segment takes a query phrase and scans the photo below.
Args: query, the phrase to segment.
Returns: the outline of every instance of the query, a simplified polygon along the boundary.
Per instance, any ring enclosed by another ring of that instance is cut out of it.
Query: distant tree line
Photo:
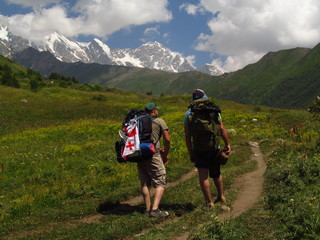
[[[79,81],[74,77],[67,77],[59,74],[55,72],[54,72],[50,74],[48,78],[50,80],[61,80],[63,81],[75,83],[79,83]]]
[[[20,85],[15,75],[10,67],[6,64],[4,66],[0,65],[1,79],[1,85],[9,86],[17,88],[20,88]]]
[[[26,86],[26,82],[30,89],[35,92],[39,91],[41,87],[50,86],[68,87],[72,87],[82,91],[95,91],[99,92],[103,91],[107,91],[105,88],[98,84],[79,84],[79,81],[74,77],[67,77],[53,71],[48,77],[43,77],[38,71],[31,69],[22,70],[18,70],[9,64],[5,63],[6,64],[0,64],[0,84],[3,85],[18,88],[22,87],[19,85],[22,84],[22,86]],[[100,95],[96,100],[103,101],[103,100]],[[152,91],[148,94],[152,95]]]
[[[10,65],[6,64],[2,65],[0,65],[0,84],[3,85],[18,88],[20,88],[20,84],[18,80],[19,78],[21,79],[25,79],[29,80],[29,85],[31,90],[35,92],[39,90],[41,87],[47,85],[44,81],[46,78],[43,77],[39,72],[32,69],[27,69],[27,71],[18,71],[14,72]],[[66,77],[57,73],[51,73],[49,77],[46,79],[53,81],[57,81],[60,87],[66,87],[80,82],[74,77]]]
[[[313,115],[315,119],[320,121],[320,96],[317,96],[314,100],[310,105],[308,109],[308,113],[309,112]]]

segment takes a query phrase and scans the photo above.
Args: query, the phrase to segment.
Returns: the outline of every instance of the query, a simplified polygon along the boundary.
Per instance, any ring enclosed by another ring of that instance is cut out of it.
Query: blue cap
[[[202,98],[208,98],[203,90],[199,89],[195,89],[193,92],[192,96],[193,100],[196,100]]]

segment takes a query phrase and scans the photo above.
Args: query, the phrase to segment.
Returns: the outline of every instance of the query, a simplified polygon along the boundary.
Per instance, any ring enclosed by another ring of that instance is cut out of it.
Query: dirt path
[[[264,179],[264,174],[266,170],[266,166],[263,154],[262,154],[258,143],[254,142],[249,142],[253,153],[250,159],[256,161],[258,165],[256,170],[245,174],[236,179],[235,184],[230,188],[235,189],[241,189],[236,199],[232,204],[230,211],[225,211],[218,216],[219,219],[222,220],[233,218],[235,218],[239,216],[254,206],[254,204],[258,201],[260,196],[262,192]],[[189,237],[189,232],[186,233],[174,239],[176,240],[185,240]]]
[[[88,224],[95,223],[99,223],[106,214],[117,212],[126,212],[132,208],[139,205],[143,203],[143,199],[141,195],[140,196],[134,197],[126,201],[123,201],[118,204],[108,206],[105,211],[86,216],[76,220],[70,221],[64,223],[64,229],[71,229],[76,227],[80,224],[84,223]],[[62,224],[60,223],[53,223],[48,226],[42,227],[32,230],[24,232],[17,233],[13,233],[6,236],[8,238],[22,238],[39,234],[47,233],[52,231]],[[173,182],[168,183],[166,187],[173,187],[191,178],[196,175],[196,171],[194,169],[189,172],[185,174],[179,179]],[[151,196],[155,195],[154,194],[154,189],[151,189]]]
[[[103,216],[102,214],[94,214],[90,216],[85,217],[78,220],[76,221],[79,223],[96,223],[100,221],[106,214],[119,211],[124,211],[125,213],[127,209],[134,206],[138,206],[139,204],[143,203],[143,198],[141,195],[130,199],[126,201],[120,202],[118,206],[113,207],[110,211],[103,212]],[[176,186],[177,185],[195,176],[196,172],[195,170],[191,170],[191,171],[182,176],[181,178],[173,182],[171,182],[167,184],[167,188]],[[151,198],[154,194],[154,189],[151,189]]]
[[[246,174],[237,179],[235,183],[234,188],[238,188],[242,190],[238,195],[236,200],[232,203],[232,210],[229,212],[225,212],[220,215],[219,214],[219,218],[223,220],[223,219],[234,218],[239,216],[246,211],[253,207],[253,205],[257,202],[262,191],[264,179],[264,175],[266,168],[266,166],[263,155],[260,150],[258,143],[254,142],[249,142],[250,145],[253,152],[251,159],[257,162],[258,165],[256,170],[252,172]]]
[[[236,199],[233,203],[230,211],[226,211],[219,215],[218,217],[222,220],[230,218],[235,218],[252,207],[258,200],[261,193],[264,179],[263,176],[266,169],[266,165],[258,144],[254,142],[249,142],[253,152],[251,160],[257,161],[258,165],[257,169],[238,178],[232,188],[241,189],[241,190]],[[97,213],[69,222],[65,222],[65,229],[74,228],[83,223],[99,223],[104,216],[106,214],[118,211],[126,211],[132,207],[140,205],[143,201],[142,196],[138,196],[122,202],[116,205],[110,207],[103,214]],[[49,226],[39,228],[31,231],[15,234],[11,234],[7,237],[20,238],[25,237],[48,232],[54,230],[57,224],[53,224]],[[175,182],[168,183],[167,187],[173,187],[195,176],[197,172],[193,169]],[[183,240],[188,238],[189,233],[188,232],[174,239],[178,240]],[[152,228],[160,227],[168,223],[168,221],[162,223]],[[151,229],[144,229],[146,230],[135,236],[142,235]],[[154,191],[150,192],[153,196]],[[169,221],[174,221],[174,219],[170,219]]]

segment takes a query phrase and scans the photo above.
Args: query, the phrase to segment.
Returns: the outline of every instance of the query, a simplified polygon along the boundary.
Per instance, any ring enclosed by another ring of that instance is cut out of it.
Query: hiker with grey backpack
[[[166,211],[160,210],[159,207],[167,183],[165,166],[168,162],[168,155],[170,147],[170,137],[167,125],[164,120],[158,117],[159,113],[159,107],[154,103],[147,103],[145,107],[145,111],[151,116],[152,120],[152,131],[151,138],[155,144],[156,152],[150,160],[138,162],[138,169],[139,177],[141,185],[141,189],[142,195],[144,199],[146,209],[146,213],[151,217],[161,218],[169,216],[169,213]],[[151,206],[150,193],[150,189],[151,185],[155,188],[155,192],[153,202]],[[164,148],[160,149],[160,140],[162,136],[163,138]]]
[[[123,122],[123,129],[118,131],[121,138],[121,141],[116,141],[115,146],[118,163],[136,162],[138,170],[139,179],[141,184],[141,191],[145,204],[145,213],[151,217],[159,218],[169,216],[169,212],[158,209],[164,193],[167,182],[165,165],[168,163],[168,155],[170,147],[170,137],[167,125],[164,120],[158,117],[159,113],[159,108],[155,103],[147,103],[144,110],[136,109],[130,110]],[[151,202],[150,188],[152,185],[155,189],[153,204]],[[163,138],[163,142],[164,148],[160,148],[160,139]]]
[[[207,97],[204,91],[200,89],[193,90],[192,99],[189,108],[184,118],[184,125],[186,145],[190,156],[190,160],[195,163],[195,166],[198,170],[200,186],[206,201],[206,207],[213,207],[214,203],[223,202],[227,202],[223,194],[223,186],[222,177],[220,169],[221,165],[225,164],[229,156],[231,148],[227,132],[222,122],[221,111],[219,107],[213,103],[211,99]],[[213,178],[218,194],[216,199],[213,202],[211,194],[209,177]],[[220,147],[220,138],[222,138],[225,146],[221,149]]]

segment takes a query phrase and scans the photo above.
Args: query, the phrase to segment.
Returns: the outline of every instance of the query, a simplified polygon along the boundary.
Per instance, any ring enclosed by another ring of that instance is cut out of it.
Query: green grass
[[[193,231],[190,239],[222,239],[226,240],[247,239],[309,239],[319,239],[320,229],[319,213],[320,209],[319,198],[319,163],[320,158],[319,153],[319,123],[311,121],[304,124],[297,135],[288,138],[280,139],[273,141],[270,139],[263,141],[260,145],[267,157],[267,163],[268,167],[265,177],[266,178],[263,196],[261,197],[260,201],[254,208],[237,218],[223,223],[219,222],[215,222]]]
[[[160,115],[168,124],[172,142],[167,169],[168,179],[171,183],[194,168],[189,159],[185,146],[182,120],[190,100],[190,96],[170,96],[156,97],[139,95],[134,93],[118,91],[100,92],[86,92],[67,88],[45,87],[35,93],[25,89],[17,89],[0,86],[0,150],[1,154],[0,191],[0,237],[7,239],[45,239],[120,239],[137,234],[144,229],[151,228],[165,220],[151,219],[143,215],[143,205],[130,207],[125,211],[115,212],[101,217],[100,221],[89,223],[78,223],[79,219],[98,214],[97,211],[108,209],[121,201],[140,195],[136,166],[132,163],[124,164],[117,164],[114,149],[114,142],[119,138],[117,132],[126,113],[129,109],[138,107],[142,108],[146,102],[155,101],[160,107]],[[275,151],[279,142],[287,142],[286,149],[291,146],[309,146],[316,149],[316,144],[312,139],[319,137],[318,133],[309,126],[297,139],[289,139],[287,128],[306,120],[306,113],[298,111],[288,111],[263,107],[243,105],[219,100],[215,100],[223,109],[222,118],[227,129],[234,129],[236,133],[230,134],[233,152],[227,165],[222,168],[227,196],[231,201],[235,198],[237,190],[231,188],[234,179],[243,173],[251,171],[257,166],[252,162],[248,162],[251,152],[247,142],[250,140],[263,141],[262,147],[265,152]],[[140,239],[167,239],[181,234],[186,231],[198,231],[195,222],[204,223],[215,220],[218,208],[210,213],[201,208],[203,204],[203,197],[196,177],[167,190],[161,204],[172,216],[176,216],[175,222],[153,230],[140,237]],[[239,222],[226,223],[220,233],[224,236],[223,229],[239,228]],[[205,226],[204,237],[207,231],[215,231],[218,226]],[[256,212],[264,211],[268,217],[269,211],[265,205]],[[93,97],[99,94],[103,95],[103,101],[98,101]],[[256,217],[255,211],[245,219],[250,219]],[[270,218],[266,217],[255,221],[266,222]],[[256,224],[251,229],[258,231],[260,224]],[[309,190],[309,199],[314,188],[312,184]],[[274,169],[286,170],[282,165]],[[240,228],[245,228],[244,223]]]

